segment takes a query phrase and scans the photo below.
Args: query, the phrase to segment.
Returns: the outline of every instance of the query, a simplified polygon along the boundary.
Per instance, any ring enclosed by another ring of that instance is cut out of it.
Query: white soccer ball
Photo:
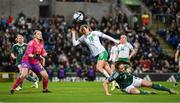
[[[83,13],[79,12],[75,12],[77,13],[74,13],[73,18],[75,21],[83,21],[84,17]]]

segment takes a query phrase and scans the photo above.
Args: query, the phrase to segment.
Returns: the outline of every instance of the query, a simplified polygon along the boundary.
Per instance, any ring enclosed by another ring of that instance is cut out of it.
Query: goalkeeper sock
[[[18,77],[15,81],[12,86],[12,89],[15,90],[15,87],[16,89],[23,80],[23,78]]]
[[[166,91],[170,92],[170,89],[163,86],[159,84],[155,84],[153,83],[151,88],[158,90]]]
[[[43,90],[47,90],[48,86],[48,80],[43,78],[42,80]]]
[[[22,88],[23,82],[23,81],[18,85]]]

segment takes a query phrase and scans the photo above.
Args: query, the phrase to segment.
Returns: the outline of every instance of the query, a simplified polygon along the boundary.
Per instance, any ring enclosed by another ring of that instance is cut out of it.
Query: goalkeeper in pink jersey
[[[48,75],[45,69],[43,68],[44,64],[45,63],[40,63],[40,61],[44,60],[44,57],[48,55],[47,54],[44,48],[44,45],[41,31],[37,30],[34,33],[34,39],[29,42],[26,50],[25,53],[22,58],[21,65],[21,74],[15,81],[12,86],[10,93],[13,94],[15,90],[15,89],[23,80],[28,74],[29,70],[31,70],[37,74],[40,74],[42,77],[43,93],[48,93],[50,92],[47,87],[48,87]]]

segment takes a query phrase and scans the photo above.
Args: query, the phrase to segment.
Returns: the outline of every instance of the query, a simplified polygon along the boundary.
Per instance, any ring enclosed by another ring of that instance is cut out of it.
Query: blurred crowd
[[[7,17],[1,16],[0,23],[0,46],[1,44],[0,51],[0,71],[14,71],[14,62],[10,57],[11,49],[13,44],[16,43],[15,38],[18,33],[23,34],[26,42],[27,42],[33,38],[33,31],[37,29],[42,31],[43,39],[44,39],[45,47],[48,53],[48,57],[46,59],[46,68],[49,74],[54,75],[59,75],[59,73],[64,73],[64,76],[66,73],[75,72],[80,77],[87,75],[90,71],[92,76],[95,72],[94,65],[96,59],[90,55],[90,51],[85,44],[80,45],[76,47],[73,47],[71,37],[70,31],[72,27],[78,31],[80,23],[75,23],[72,21],[65,21],[65,17],[61,15],[58,15],[47,18],[38,18],[40,19],[27,17],[22,13],[20,13],[17,18],[11,16]],[[99,21],[92,17],[86,17],[86,23],[90,25],[93,30],[99,30],[110,36],[118,40],[121,34],[126,34],[129,42],[133,45],[137,52],[136,56],[132,58],[131,62],[135,73],[144,72],[157,72],[159,73],[174,72],[175,68],[174,59],[163,53],[163,51],[158,40],[155,35],[151,34],[151,31],[147,27],[143,26],[136,26],[133,28],[128,24],[128,20],[125,14],[121,13],[122,12],[117,12],[116,16],[109,15],[103,16],[101,20]],[[102,43],[106,48],[108,52],[110,49],[114,44],[110,41],[106,41],[102,39]],[[81,37],[80,33],[77,37]]]
[[[164,26],[160,26],[157,32],[162,37],[175,49],[180,41],[180,34],[179,36],[180,30],[180,1],[178,0],[143,0],[143,1],[149,8],[154,16],[154,17],[157,21],[161,21],[158,23],[163,23],[158,25],[162,25]]]

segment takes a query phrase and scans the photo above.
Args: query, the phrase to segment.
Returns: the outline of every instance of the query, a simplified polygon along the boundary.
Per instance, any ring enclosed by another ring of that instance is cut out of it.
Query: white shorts
[[[140,87],[141,87],[141,85],[142,79],[138,77],[133,76],[133,83],[124,89],[127,93],[130,93],[131,88]]]

